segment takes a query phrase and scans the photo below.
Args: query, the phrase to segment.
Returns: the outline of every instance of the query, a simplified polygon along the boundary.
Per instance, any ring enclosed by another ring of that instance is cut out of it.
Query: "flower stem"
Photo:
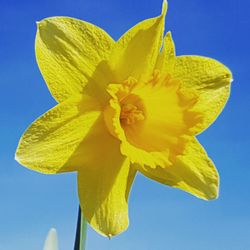
[[[75,241],[74,250],[85,250],[86,242],[87,226],[87,222],[82,213],[81,210],[80,206],[79,205],[78,219],[77,223],[77,227]]]

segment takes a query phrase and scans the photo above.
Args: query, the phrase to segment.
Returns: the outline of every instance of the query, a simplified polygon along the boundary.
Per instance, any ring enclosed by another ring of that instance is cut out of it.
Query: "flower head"
[[[54,17],[45,19],[38,23],[38,29],[36,37],[36,56],[39,67],[51,93],[59,104],[35,121],[26,131],[20,141],[15,157],[22,165],[39,172],[51,174],[72,171],[78,171],[78,191],[82,211],[93,228],[103,235],[112,236],[124,231],[128,225],[128,196],[137,171],[156,181],[183,190],[203,199],[215,199],[218,194],[219,178],[215,166],[195,137],[209,126],[216,118],[224,107],[230,93],[231,72],[222,64],[215,60],[199,56],[176,56],[174,44],[170,31],[163,39],[167,3],[164,1],[161,15],[141,22],[129,30],[116,42],[104,31],[90,23],[67,17]]]

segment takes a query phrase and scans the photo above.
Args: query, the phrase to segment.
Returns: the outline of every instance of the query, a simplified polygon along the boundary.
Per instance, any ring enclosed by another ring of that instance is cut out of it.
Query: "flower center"
[[[111,97],[108,104],[105,109],[104,114],[105,123],[111,135],[128,144],[140,149],[148,152],[171,151],[171,160],[173,160],[175,155],[180,154],[184,149],[187,139],[190,135],[194,135],[199,124],[202,120],[202,114],[192,108],[198,99],[195,92],[183,88],[180,81],[171,77],[170,75],[166,74],[161,75],[158,71],[155,71],[150,79],[146,82],[137,82],[137,80],[131,77],[121,84],[108,84],[107,91]]]
[[[137,122],[137,121],[141,121],[144,120],[145,117],[143,111],[139,109],[138,108],[138,107],[133,104],[129,103],[126,103],[121,106],[120,120],[121,124],[125,125],[131,125]]]

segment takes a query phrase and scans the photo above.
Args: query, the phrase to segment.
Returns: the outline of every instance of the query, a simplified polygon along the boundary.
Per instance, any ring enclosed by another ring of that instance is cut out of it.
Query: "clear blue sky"
[[[250,23],[249,12],[250,4],[248,0],[235,1],[231,0],[203,1],[197,0],[169,0],[166,30],[171,30],[176,44],[177,54],[195,54],[208,56],[223,62],[232,70],[234,77],[231,97],[224,111],[215,124],[198,137],[216,164],[221,176],[220,198],[215,201],[205,202],[185,193],[159,184],[139,175],[136,180],[130,197],[130,228],[124,233],[111,240],[101,237],[89,228],[87,250],[233,250],[250,250],[250,139],[249,133],[250,123],[250,61]],[[36,22],[46,17],[60,15],[70,16],[89,21],[102,27],[116,39],[129,28],[141,20],[160,14],[162,0],[55,0],[32,1],[28,0],[0,0],[0,84],[1,88],[0,111],[0,250],[41,250],[47,232],[52,225],[58,229],[60,250],[71,250],[74,239],[78,202],[76,190],[76,177],[74,173],[48,176],[36,173],[22,167],[14,160],[14,153],[19,138],[26,127],[37,117],[55,105],[39,72],[34,55],[34,41],[36,29]]]

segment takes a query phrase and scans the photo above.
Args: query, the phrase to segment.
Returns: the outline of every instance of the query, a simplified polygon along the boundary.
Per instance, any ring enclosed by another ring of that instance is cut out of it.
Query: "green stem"
[[[87,226],[87,222],[83,215],[81,211],[80,206],[79,207],[78,218],[77,225],[76,236],[75,241],[74,250],[85,250],[86,242]]]

